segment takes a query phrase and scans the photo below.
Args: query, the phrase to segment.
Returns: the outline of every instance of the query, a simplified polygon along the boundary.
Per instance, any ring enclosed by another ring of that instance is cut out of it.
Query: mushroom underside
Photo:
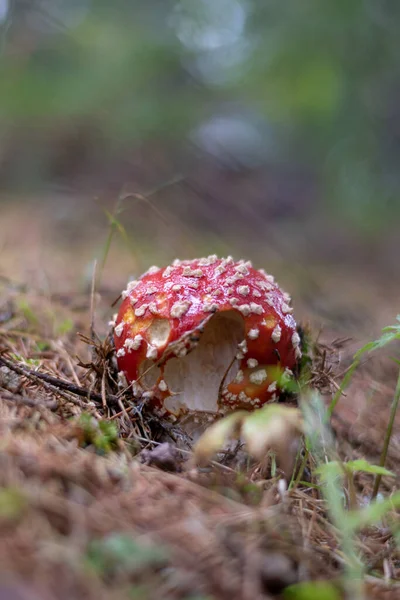
[[[218,408],[218,399],[221,383],[225,377],[225,385],[233,380],[238,370],[238,361],[234,360],[238,350],[238,345],[245,337],[243,316],[232,310],[216,313],[207,324],[197,346],[187,356],[170,358],[166,363],[163,370],[162,377],[172,395],[166,398],[164,405],[169,412],[176,415],[187,410],[216,412]],[[152,361],[146,360],[142,367],[141,372],[146,373],[142,378],[142,383],[147,389],[151,389],[161,377],[161,371]]]

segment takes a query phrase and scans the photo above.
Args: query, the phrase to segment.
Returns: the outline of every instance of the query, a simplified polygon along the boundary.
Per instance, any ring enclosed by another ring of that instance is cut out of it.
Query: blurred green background
[[[278,255],[285,261],[352,264],[398,274],[398,243],[400,212],[400,2],[394,0],[97,0],[0,0],[0,213],[24,203],[33,215],[46,214],[51,220],[51,241],[75,241],[108,228],[104,210],[112,211],[119,196],[129,195],[120,217],[144,264],[149,256],[164,262],[178,252],[194,255],[200,247],[255,256]]]

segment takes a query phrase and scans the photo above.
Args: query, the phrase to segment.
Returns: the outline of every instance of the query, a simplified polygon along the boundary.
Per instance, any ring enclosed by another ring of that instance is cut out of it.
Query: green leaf
[[[41,363],[41,359],[28,359],[16,353],[11,353],[10,356],[14,361],[23,363],[23,364],[34,367],[39,367]]]
[[[335,585],[333,583],[326,581],[318,581],[316,582],[303,582],[289,586],[283,591],[283,598],[286,600],[341,600],[342,595]]]
[[[354,355],[354,359],[357,360],[365,353],[374,351],[377,349],[382,348],[393,341],[400,340],[400,325],[395,325],[383,328],[381,337],[374,341],[368,343],[358,350]]]
[[[114,533],[102,539],[92,541],[88,547],[87,556],[91,565],[101,574],[108,574],[118,572],[123,572],[131,574],[136,573],[147,567],[162,564],[167,560],[168,556],[167,549],[158,545],[156,546],[145,545],[139,542],[129,535],[118,533]]]
[[[382,329],[382,335],[378,339],[366,344],[356,352],[353,358],[353,362],[350,366],[345,376],[339,389],[335,394],[328,409],[328,414],[332,414],[343,392],[349,384],[355,371],[359,365],[362,357],[365,353],[368,353],[384,347],[388,344],[392,342],[400,339],[400,315],[397,315],[396,319],[399,323],[394,325],[388,326]]]
[[[118,436],[118,429],[116,425],[113,421],[109,421],[101,420],[97,421],[93,416],[88,413],[82,413],[78,421],[78,425],[82,431],[82,444],[84,447],[88,445],[93,445],[99,453],[106,454],[116,447]]]
[[[33,325],[38,325],[39,321],[38,317],[25,298],[22,297],[18,299],[16,303],[19,310],[23,315],[28,322]]]
[[[353,530],[362,528],[371,525],[377,525],[387,513],[392,510],[399,509],[400,507],[400,490],[391,496],[383,501],[376,501],[372,503],[367,507],[359,510],[349,512],[345,517],[346,527]]]
[[[9,487],[0,489],[0,519],[8,520],[13,521],[19,518],[24,510],[26,506],[26,499],[20,491],[15,488]]]
[[[61,336],[65,335],[69,333],[73,330],[74,326],[72,319],[68,318],[66,318],[60,323],[55,327],[55,334],[59,336]]]
[[[393,477],[397,476],[394,473],[381,466],[372,465],[367,461],[363,459],[357,459],[359,460],[349,461],[346,463],[342,463],[338,461],[331,461],[320,466],[314,470],[314,473],[318,475],[323,475],[329,473],[337,476],[342,475],[346,472],[354,473],[358,471],[367,473],[384,475]]]
[[[51,349],[51,346],[48,341],[37,341],[36,344],[37,349],[39,352],[43,352]]]
[[[314,469],[313,473],[320,476],[325,481],[330,478],[335,477],[339,477],[344,475],[344,471],[341,463],[337,461],[330,461],[320,465]]]
[[[365,473],[378,474],[386,476],[395,477],[396,475],[392,472],[385,468],[377,465],[372,465],[367,461],[363,459],[357,459],[359,460],[349,461],[344,464],[346,470],[350,470],[352,472],[360,471]]]

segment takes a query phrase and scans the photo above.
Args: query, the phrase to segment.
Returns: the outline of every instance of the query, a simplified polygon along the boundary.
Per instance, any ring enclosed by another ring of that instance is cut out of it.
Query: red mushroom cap
[[[288,378],[301,355],[300,340],[292,313],[289,296],[280,289],[272,277],[261,270],[254,269],[249,261],[236,262],[230,257],[220,260],[216,255],[189,261],[176,261],[165,268],[151,267],[138,281],[131,281],[125,291],[114,329],[114,335],[118,365],[136,394],[144,393],[162,413],[178,415],[189,410],[208,411],[241,408],[253,409],[278,398],[279,392],[278,373]]]

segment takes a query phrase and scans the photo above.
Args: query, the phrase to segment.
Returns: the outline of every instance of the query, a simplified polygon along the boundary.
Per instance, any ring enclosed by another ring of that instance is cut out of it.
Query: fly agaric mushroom
[[[230,257],[221,260],[214,255],[202,259],[178,261],[165,268],[152,267],[136,281],[131,281],[122,295],[123,299],[114,327],[114,335],[118,365],[121,373],[132,386],[134,393],[150,398],[153,407],[158,413],[179,416],[189,411],[215,412],[239,408],[252,409],[279,398],[279,373],[288,378],[301,355],[300,340],[290,305],[290,297],[279,288],[272,276],[253,268],[249,261],[236,262]]]

